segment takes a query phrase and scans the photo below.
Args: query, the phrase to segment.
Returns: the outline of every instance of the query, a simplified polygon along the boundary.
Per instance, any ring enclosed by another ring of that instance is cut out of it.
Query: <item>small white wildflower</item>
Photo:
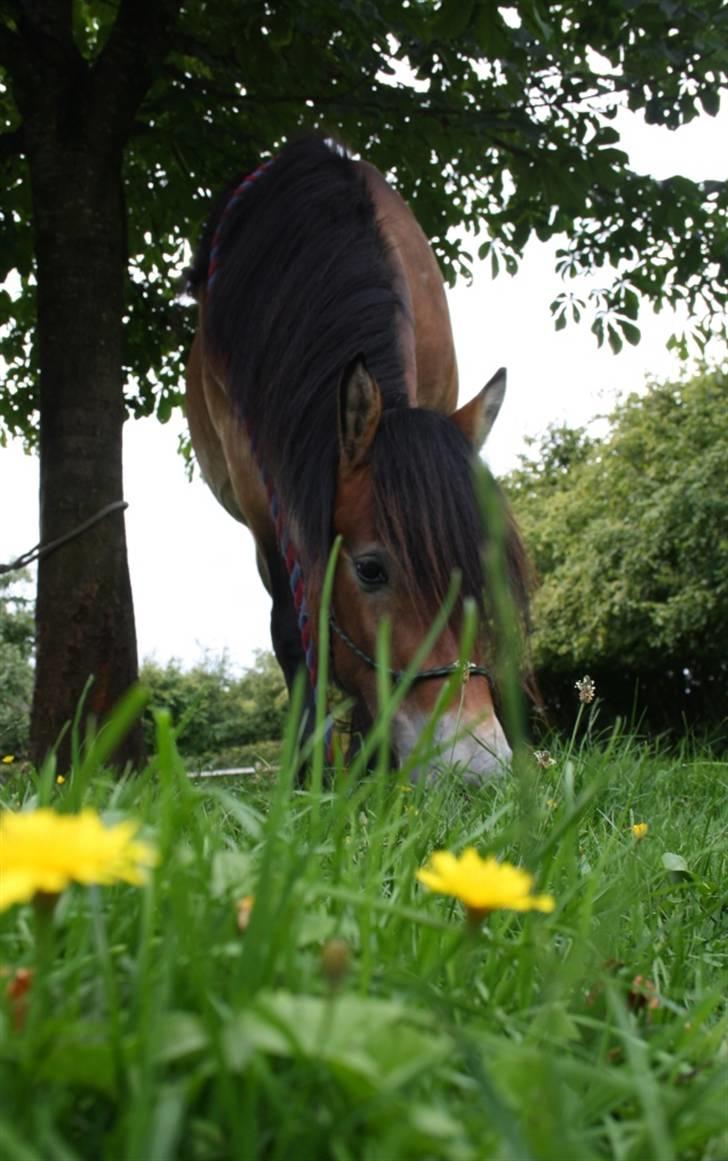
[[[548,750],[534,750],[534,757],[539,767],[544,769],[552,767],[556,764],[556,760],[551,755]]]
[[[594,700],[596,692],[596,686],[594,681],[588,674],[575,682],[575,687],[578,691],[579,699],[582,703],[589,704]]]

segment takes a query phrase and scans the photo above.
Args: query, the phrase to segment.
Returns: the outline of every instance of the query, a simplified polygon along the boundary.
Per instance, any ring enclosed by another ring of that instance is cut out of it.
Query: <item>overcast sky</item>
[[[236,668],[251,664],[255,649],[269,648],[270,603],[256,573],[251,536],[219,507],[198,477],[189,485],[176,446],[182,421],[174,420],[164,427],[151,420],[127,423],[125,430],[125,481],[129,554],[140,654],[165,663],[172,656],[191,666],[208,650],[217,655],[225,649]],[[517,277],[492,279],[485,269],[477,266],[472,284],[460,284],[448,295],[460,368],[461,402],[472,396],[500,365],[508,368],[508,395],[488,445],[488,462],[498,475],[515,465],[528,437],[538,436],[554,420],[580,424],[609,409],[618,395],[643,388],[646,377],[668,378],[680,369],[664,345],[675,328],[674,317],[645,313],[641,320],[643,339],[637,348],[628,348],[618,356],[598,350],[588,325],[555,333],[548,307],[561,286],[552,266],[555,244],[531,243]],[[664,178],[677,172],[696,179],[728,179],[728,108],[716,119],[706,117],[674,133],[645,125],[629,114],[620,120],[624,146],[631,154],[634,168]],[[0,561],[9,561],[37,541],[37,464],[16,444],[0,451]]]

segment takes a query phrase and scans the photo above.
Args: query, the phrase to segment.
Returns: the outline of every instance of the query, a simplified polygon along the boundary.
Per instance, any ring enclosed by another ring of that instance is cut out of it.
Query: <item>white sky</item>
[[[257,576],[251,536],[219,507],[198,477],[189,485],[176,449],[181,418],[163,427],[153,420],[127,423],[125,430],[125,480],[129,558],[135,605],[140,658],[152,656],[163,663],[173,656],[190,666],[208,650],[216,654],[226,650],[235,667],[252,663],[254,649],[270,648],[269,627],[270,602]],[[498,475],[514,466],[528,436],[538,436],[555,420],[579,425],[610,408],[617,395],[641,388],[647,376],[666,378],[679,372],[678,364],[664,347],[676,324],[672,316],[647,313],[640,319],[644,337],[637,348],[626,348],[618,357],[598,348],[587,324],[555,333],[548,308],[561,285],[552,267],[555,245],[532,241],[517,277],[492,280],[486,268],[476,266],[472,285],[460,284],[448,295],[460,367],[461,402],[472,396],[501,364],[508,368],[508,394],[488,446],[488,462]],[[636,116],[624,115],[619,123],[623,143],[638,170],[663,178],[678,172],[695,179],[728,179],[728,107],[716,119],[705,117],[675,132],[645,126]],[[37,541],[37,465],[16,443],[0,451],[0,561],[10,561]]]

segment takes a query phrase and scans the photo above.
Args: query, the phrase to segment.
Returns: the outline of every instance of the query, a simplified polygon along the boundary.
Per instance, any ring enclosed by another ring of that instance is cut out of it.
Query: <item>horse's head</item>
[[[474,486],[473,462],[499,411],[505,391],[505,372],[499,371],[475,399],[449,417],[428,410],[405,407],[383,410],[380,390],[360,359],[343,374],[339,403],[339,463],[333,530],[343,538],[332,599],[332,658],[335,678],[342,688],[363,703],[372,719],[377,711],[376,645],[378,623],[387,617],[391,627],[391,669],[404,670],[420,646],[443,601],[455,569],[461,576],[460,596],[452,617],[432,648],[394,719],[392,744],[400,761],[407,759],[458,659],[463,597],[473,597],[480,612],[481,626],[469,661],[486,670],[489,665],[482,566],[483,522]],[[505,770],[511,753],[494,707],[489,675],[475,671],[458,687],[437,728],[434,767],[456,765],[476,781]]]

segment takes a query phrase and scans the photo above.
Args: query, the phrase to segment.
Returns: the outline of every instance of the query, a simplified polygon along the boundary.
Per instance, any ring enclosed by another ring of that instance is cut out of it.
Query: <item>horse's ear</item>
[[[340,383],[338,403],[338,427],[341,469],[352,471],[365,461],[374,438],[382,413],[382,401],[380,389],[367,370],[363,357],[359,356],[345,368]]]
[[[477,452],[481,449],[499,413],[506,392],[506,370],[501,367],[476,397],[453,413],[450,417],[472,444]]]

